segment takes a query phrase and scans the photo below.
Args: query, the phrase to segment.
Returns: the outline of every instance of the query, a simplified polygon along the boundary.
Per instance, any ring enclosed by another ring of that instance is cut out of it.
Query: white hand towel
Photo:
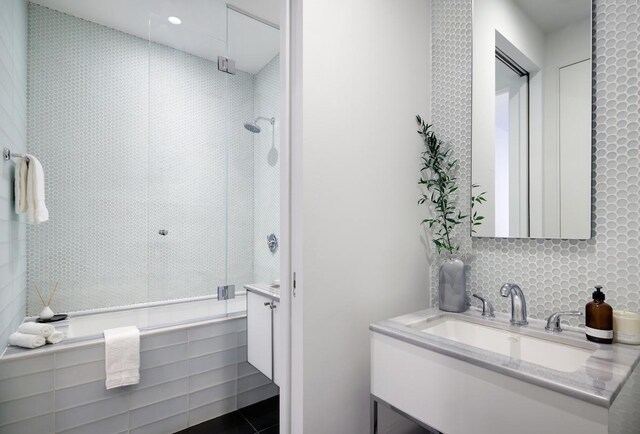
[[[15,346],[26,348],[36,348],[45,345],[46,341],[44,337],[39,335],[27,334],[16,332],[9,336],[9,344]]]
[[[16,162],[15,168],[14,181],[15,210],[16,214],[21,214],[27,211],[27,182],[28,166],[25,158],[22,158]]]
[[[36,224],[45,222],[50,218],[45,203],[45,193],[44,174],[42,166],[37,158],[28,154],[27,157],[29,158],[27,180],[27,224]]]
[[[34,322],[26,322],[21,324],[18,328],[18,332],[25,334],[38,335],[46,338],[52,335],[55,331],[55,329],[52,325]]]
[[[130,326],[104,330],[105,342],[105,358],[106,380],[106,388],[109,389],[139,383],[140,351],[140,339],[139,330],[134,326]]]
[[[50,336],[46,338],[46,342],[52,344],[56,344],[62,341],[64,337],[64,336],[63,332],[59,331],[54,331]]]

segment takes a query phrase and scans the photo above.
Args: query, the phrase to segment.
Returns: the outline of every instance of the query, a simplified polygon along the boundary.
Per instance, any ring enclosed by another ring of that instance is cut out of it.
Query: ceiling
[[[560,29],[571,23],[582,21],[591,15],[591,0],[514,0],[518,5],[538,26],[544,33],[549,33]]]
[[[215,61],[219,55],[235,60],[237,69],[255,74],[279,52],[279,33],[277,29],[262,22],[227,8],[227,3],[263,20],[279,26],[279,0],[116,0],[30,0],[34,3],[89,21],[178,49],[200,57]],[[170,16],[175,16],[183,20],[181,25],[172,25],[166,20]],[[227,34],[227,12],[229,17],[229,28]]]

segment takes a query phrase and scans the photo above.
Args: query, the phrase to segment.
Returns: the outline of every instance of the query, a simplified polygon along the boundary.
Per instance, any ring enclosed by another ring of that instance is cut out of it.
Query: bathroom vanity
[[[247,361],[277,385],[281,376],[279,369],[281,365],[279,361],[280,335],[280,302],[279,287],[263,283],[245,285],[247,302]]]
[[[637,366],[640,355],[640,348],[621,344],[601,345],[587,341],[580,329],[567,327],[562,333],[545,331],[545,321],[529,320],[529,325],[511,326],[508,315],[498,314],[493,318],[486,318],[473,309],[461,314],[447,313],[434,308],[422,311],[371,324],[371,366],[372,432],[375,432],[378,405],[384,404],[431,429],[449,434],[466,433],[532,433],[595,434],[640,432],[638,417],[629,416],[637,412],[640,392],[640,370]],[[622,419],[627,427],[617,428]]]

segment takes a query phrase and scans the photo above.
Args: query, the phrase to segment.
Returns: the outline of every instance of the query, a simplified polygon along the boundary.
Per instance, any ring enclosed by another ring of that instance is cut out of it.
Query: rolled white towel
[[[19,325],[18,332],[26,334],[39,335],[45,338],[49,337],[53,333],[56,331],[53,325],[33,322],[26,322]]]
[[[56,344],[62,341],[64,337],[64,336],[63,332],[59,331],[54,331],[50,336],[46,338],[46,342],[52,344]]]
[[[37,348],[42,346],[46,344],[46,340],[43,336],[32,334],[28,334],[16,332],[9,336],[9,344],[25,348]]]

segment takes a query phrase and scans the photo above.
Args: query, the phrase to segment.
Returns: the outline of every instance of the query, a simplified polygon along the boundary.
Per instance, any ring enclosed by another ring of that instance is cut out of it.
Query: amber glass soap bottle
[[[601,290],[603,286],[596,286],[592,295],[594,300],[586,304],[585,312],[585,331],[587,339],[591,341],[603,344],[611,344],[613,341],[613,310],[611,306],[605,302],[605,295]]]

